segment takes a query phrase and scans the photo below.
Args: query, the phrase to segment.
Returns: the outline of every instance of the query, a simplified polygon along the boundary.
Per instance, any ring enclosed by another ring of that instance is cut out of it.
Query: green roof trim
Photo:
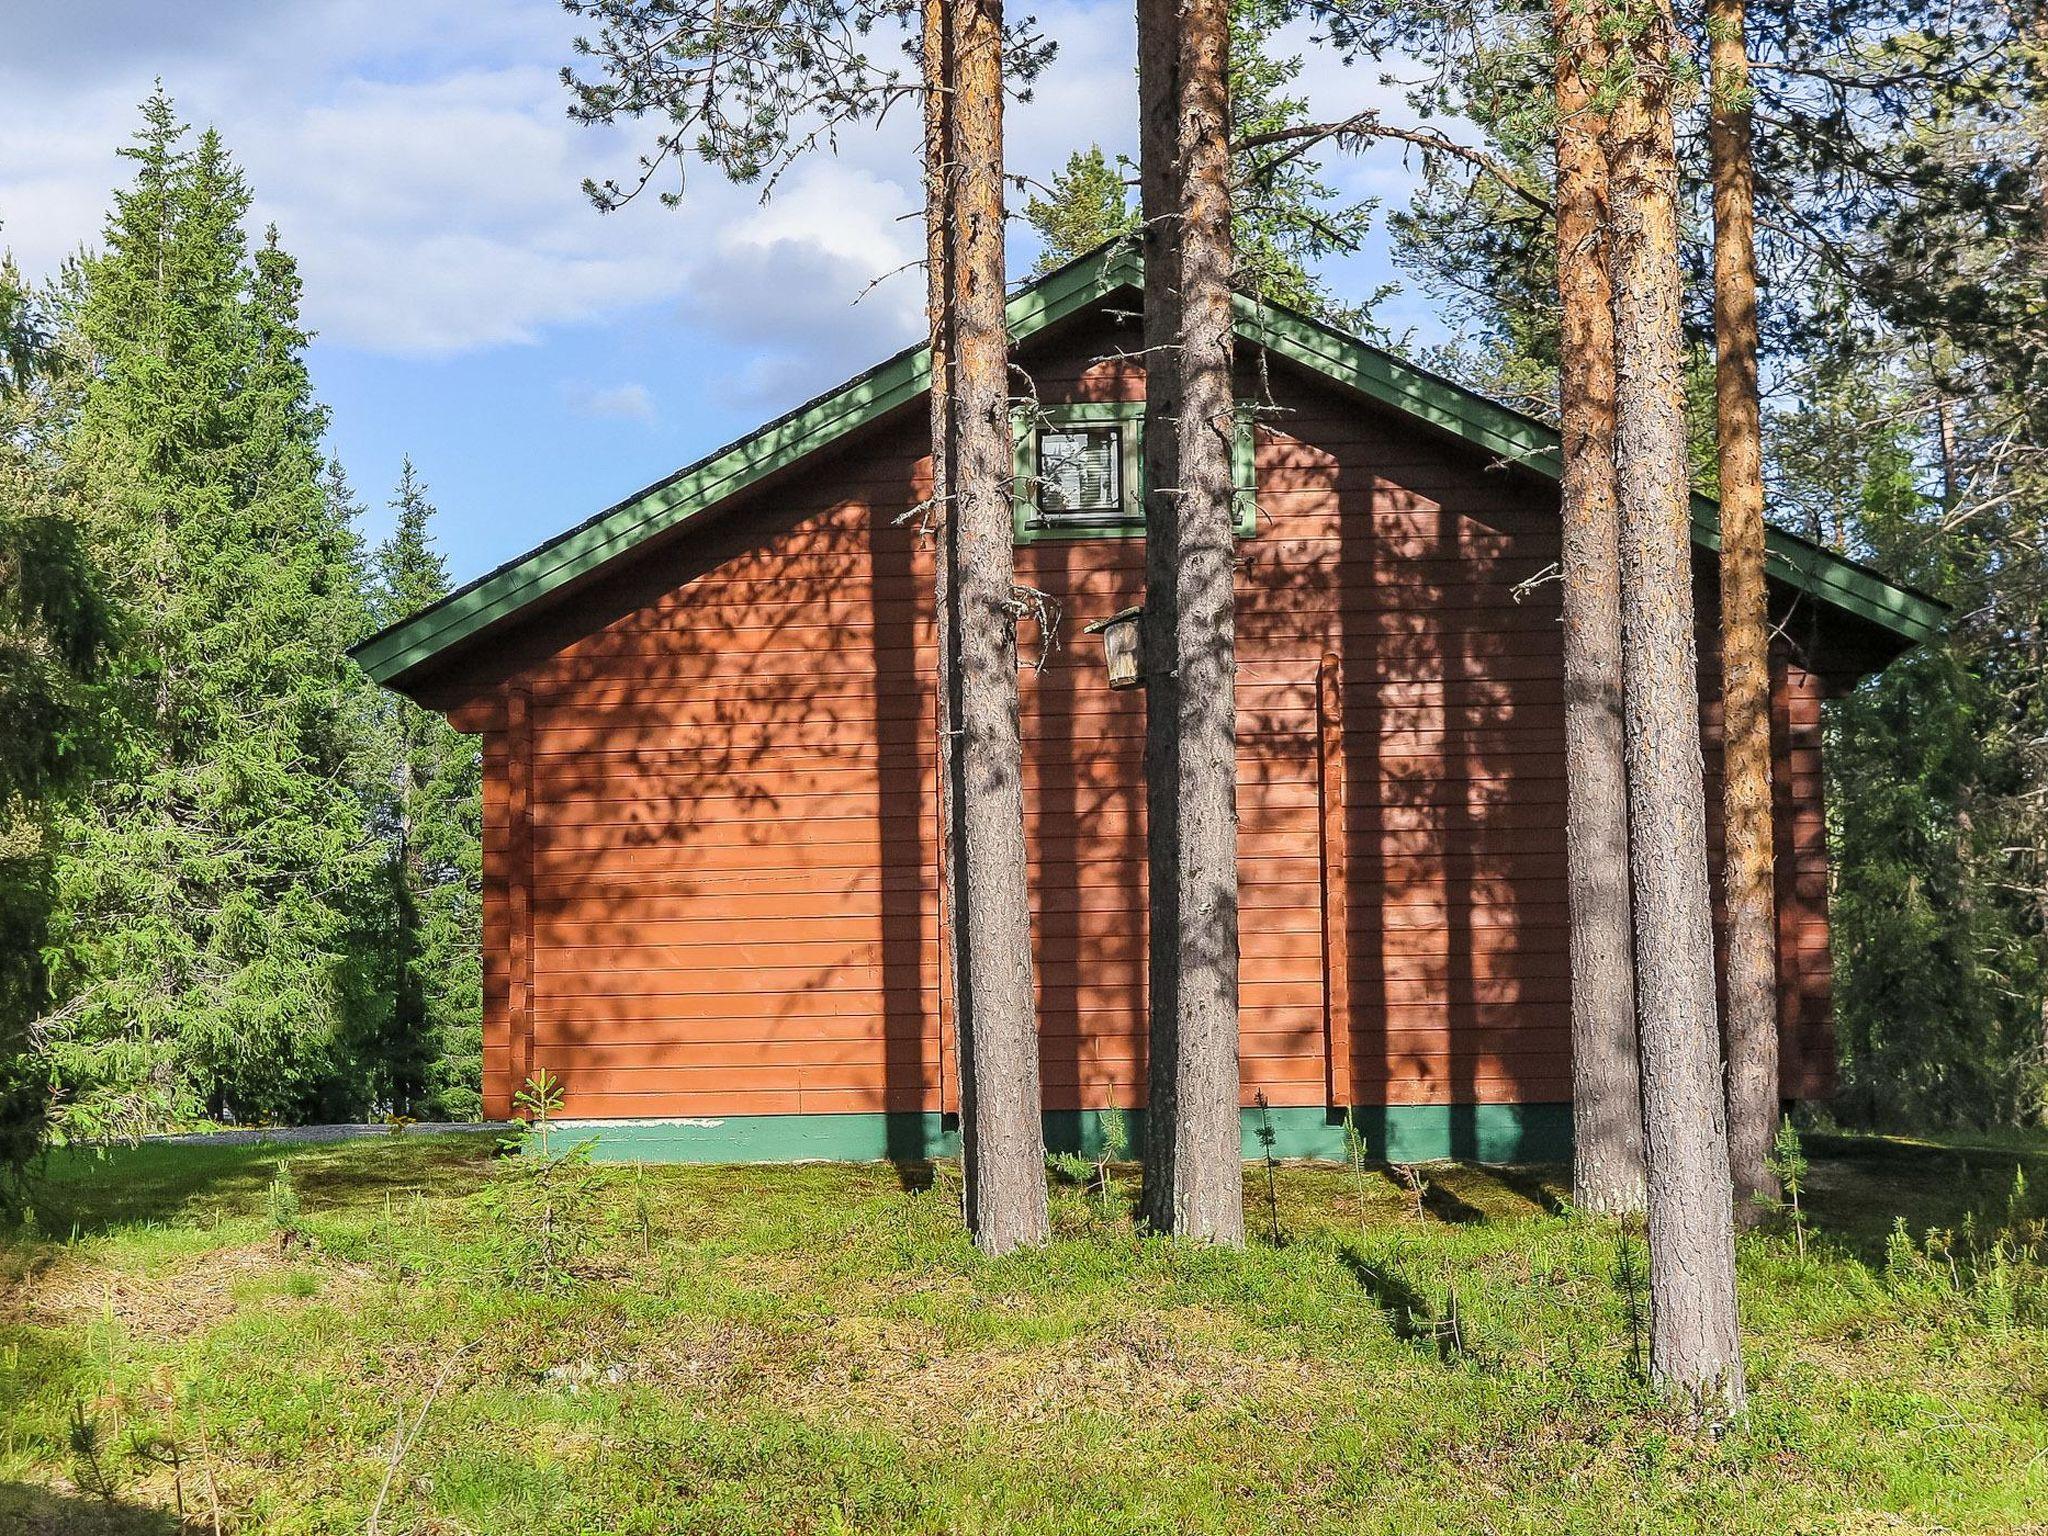
[[[1239,295],[1235,302],[1240,335],[1385,405],[1437,427],[1502,459],[1554,480],[1562,476],[1561,443],[1557,430],[1452,382],[1424,372],[1321,322]],[[1769,575],[1916,644],[1938,634],[1948,607],[1824,547],[1773,526],[1765,531]],[[1697,492],[1691,499],[1692,532],[1695,543],[1717,554],[1721,546],[1718,503]]]
[[[929,349],[921,345],[905,350],[836,390],[819,397],[452,593],[449,597],[360,644],[352,653],[373,679],[386,684],[567,585],[609,565],[638,545],[923,395],[929,383]],[[1012,337],[1028,337],[1119,288],[1139,282],[1141,271],[1134,249],[1119,244],[1077,259],[1015,295],[1006,307]]]
[[[351,652],[374,680],[389,684],[561,589],[610,566],[639,545],[917,399],[929,385],[929,350],[920,344],[898,355],[457,590],[445,599],[362,643]],[[1561,473],[1556,431],[1458,385],[1426,373],[1333,328],[1269,304],[1239,297],[1235,304],[1240,337],[1504,460],[1554,479]],[[1945,606],[1794,535],[1772,528],[1766,538],[1772,576],[1913,643],[1938,632]],[[1142,265],[1134,245],[1118,242],[1078,258],[1015,294],[1006,308],[1013,339],[1025,339],[1123,288],[1142,285]],[[1707,549],[1719,551],[1718,510],[1710,498],[1694,497],[1693,539]]]

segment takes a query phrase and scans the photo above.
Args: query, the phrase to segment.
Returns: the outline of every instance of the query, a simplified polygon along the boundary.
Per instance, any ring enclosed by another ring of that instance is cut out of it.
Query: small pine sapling
[[[2036,1214],[2024,1166],[2015,1166],[2014,1180],[2007,1199],[2006,1231],[2027,1247],[2037,1247],[2048,1235],[2048,1221]]]
[[[1269,1218],[1269,1234],[1272,1245],[1279,1248],[1284,1242],[1278,1206],[1275,1150],[1277,1135],[1271,1123],[1269,1101],[1261,1090],[1254,1098],[1260,1117],[1260,1128],[1257,1134],[1262,1150]]]
[[[1367,1142],[1357,1120],[1356,1107],[1346,1110],[1344,1121],[1346,1157],[1351,1173],[1361,1235],[1365,1232],[1367,1223],[1366,1168],[1368,1157]]]
[[[1048,1154],[1047,1162],[1056,1177],[1064,1183],[1086,1188],[1092,1186],[1098,1164],[1081,1153],[1061,1151]]]
[[[1897,1216],[1886,1241],[1885,1277],[1894,1284],[1901,1283],[1914,1274],[1919,1256],[1904,1216]]]
[[[82,1402],[74,1402],[68,1429],[68,1444],[73,1460],[73,1482],[81,1492],[89,1494],[108,1504],[115,1502],[119,1495],[119,1484],[107,1456],[99,1423]]]
[[[1103,1209],[1108,1210],[1113,1192],[1112,1168],[1114,1164],[1125,1159],[1130,1148],[1124,1111],[1111,1107],[1102,1111],[1102,1140],[1098,1157],[1092,1168],[1093,1182]]]
[[[301,1205],[289,1159],[280,1159],[267,1192],[267,1211],[277,1242],[280,1255],[289,1252],[301,1239]]]
[[[539,1154],[545,1160],[551,1156],[552,1122],[565,1103],[560,1078],[545,1068],[527,1080],[514,1096],[515,1112],[522,1114],[526,1122],[513,1146],[523,1148],[528,1137],[537,1141]]]
[[[497,1198],[505,1215],[504,1232],[526,1245],[515,1261],[521,1269],[550,1284],[570,1279],[573,1254],[587,1237],[578,1209],[593,1192],[595,1175],[589,1164],[595,1141],[586,1139],[554,1151],[555,1120],[565,1100],[559,1078],[544,1070],[529,1079],[514,1097],[514,1106],[528,1118],[518,1135],[502,1144],[508,1151],[535,1154],[514,1158],[510,1172],[497,1182]]]
[[[1422,1175],[1418,1166],[1411,1164],[1393,1165],[1409,1196],[1411,1217],[1419,1222],[1426,1216],[1426,1202],[1429,1186],[1428,1182]]]
[[[1767,1165],[1782,1189],[1782,1199],[1793,1229],[1798,1256],[1804,1261],[1807,1250],[1806,1227],[1802,1201],[1809,1165],[1804,1156],[1799,1135],[1790,1117],[1785,1116],[1774,1137],[1772,1154]]]
[[[1647,1324],[1647,1277],[1629,1221],[1625,1218],[1616,1226],[1616,1244],[1615,1284],[1621,1298],[1630,1341],[1628,1367],[1631,1377],[1638,1381],[1646,1380],[1648,1372],[1646,1344]]]

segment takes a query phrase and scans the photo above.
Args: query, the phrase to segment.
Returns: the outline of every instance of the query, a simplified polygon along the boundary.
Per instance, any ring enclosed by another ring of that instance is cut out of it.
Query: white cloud
[[[226,0],[184,28],[168,25],[162,5],[82,5],[76,26],[53,20],[48,6],[0,60],[0,234],[31,271],[48,271],[82,242],[96,242],[111,191],[131,170],[115,153],[137,125],[136,105],[161,69],[184,117],[219,126],[259,196],[252,223],[275,222],[305,271],[308,322],[325,340],[397,356],[444,356],[541,339],[550,326],[593,321],[746,282],[748,271],[716,272],[722,261],[807,272],[808,346],[837,355],[877,334],[879,306],[852,307],[854,295],[899,256],[888,218],[915,205],[890,181],[846,169],[914,158],[913,125],[846,135],[847,161],[807,164],[764,209],[756,193],[695,170],[684,208],[668,211],[653,199],[601,216],[580,193],[582,178],[629,168],[636,146],[630,134],[582,128],[568,120],[557,75],[574,24],[546,0],[478,7],[447,0],[310,0],[283,9],[251,0]],[[751,310],[777,345],[794,345],[781,302]],[[832,206],[833,186],[862,201],[850,214]],[[722,329],[736,341],[751,334],[746,314]],[[224,8],[244,12],[239,25],[220,25]]]
[[[652,309],[748,354],[734,387],[784,403],[871,363],[921,330],[922,281],[915,271],[888,276],[921,252],[915,111],[897,109],[878,132],[858,127],[842,134],[838,156],[813,155],[784,178],[769,201],[693,167],[683,208],[669,211],[650,197],[608,217],[590,208],[579,182],[630,169],[639,139],[571,124],[556,74],[577,24],[549,0],[301,0],[213,0],[169,7],[156,0],[32,3],[0,59],[0,230],[29,270],[47,271],[82,242],[96,241],[110,191],[131,169],[115,152],[137,125],[135,107],[160,72],[188,119],[219,125],[258,193],[255,222],[275,221],[305,270],[307,319],[325,341],[397,356],[438,357],[543,341],[551,328]],[[1007,125],[1011,169],[1042,179],[1089,141],[1128,151],[1134,140],[1133,42],[1128,4],[1056,0],[1037,12],[1061,53]],[[1320,110],[1390,96],[1370,66],[1343,72],[1310,47],[1311,89]],[[1356,188],[1387,191],[1383,170]]]
[[[578,415],[595,419],[612,419],[652,424],[658,416],[654,397],[645,385],[635,382],[602,387],[576,382],[568,382],[562,387],[569,410]]]

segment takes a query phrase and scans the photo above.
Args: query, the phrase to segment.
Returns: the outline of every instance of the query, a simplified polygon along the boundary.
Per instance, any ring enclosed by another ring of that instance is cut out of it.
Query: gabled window
[[[1145,517],[1141,402],[1093,402],[1017,411],[1014,505],[1017,542],[1022,543],[1045,539],[1143,536]],[[1240,414],[1233,454],[1233,481],[1237,488],[1237,533],[1244,538],[1256,533],[1252,418],[1248,410]]]
[[[1070,526],[1125,521],[1123,498],[1123,424],[1112,422],[1045,427],[1038,430],[1037,503],[1041,519],[1049,525]]]

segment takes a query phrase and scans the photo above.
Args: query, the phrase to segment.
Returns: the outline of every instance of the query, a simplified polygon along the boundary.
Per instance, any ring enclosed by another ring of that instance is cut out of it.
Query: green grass
[[[426,1412],[382,1510],[383,1532],[1484,1532],[2048,1531],[2048,1302],[2038,1269],[2020,1272],[2019,1306],[2000,1306],[1932,1260],[1887,1270],[1886,1236],[1900,1215],[1916,1237],[2003,1207],[2017,1162],[2048,1192],[2048,1146],[1810,1137],[1815,1250],[1803,1263],[1783,1234],[1744,1237],[1741,1270],[1753,1413],[1720,1440],[1688,1434],[1636,1379],[1624,1242],[1613,1228],[1558,1213],[1559,1171],[1431,1167],[1421,1213],[1386,1171],[1288,1165],[1278,1175],[1282,1237],[1232,1254],[1137,1238],[1128,1219],[1131,1170],[1109,1207],[1079,1188],[1057,1187],[1053,1246],[1002,1262],[981,1260],[958,1229],[956,1172],[843,1166],[564,1168],[553,1178],[555,1267],[539,1263],[541,1206],[532,1163],[493,1162],[488,1141],[415,1136],[290,1150],[297,1235],[279,1233],[275,1148],[156,1147],[54,1164],[31,1232],[0,1240],[0,1530],[171,1532],[178,1495],[201,1528],[363,1532],[400,1422]],[[109,1501],[70,1442],[77,1413],[96,1439]],[[1468,1335],[1463,1354],[1438,1337],[1453,1291]],[[1268,1230],[1263,1171],[1246,1179],[1253,1227]]]

